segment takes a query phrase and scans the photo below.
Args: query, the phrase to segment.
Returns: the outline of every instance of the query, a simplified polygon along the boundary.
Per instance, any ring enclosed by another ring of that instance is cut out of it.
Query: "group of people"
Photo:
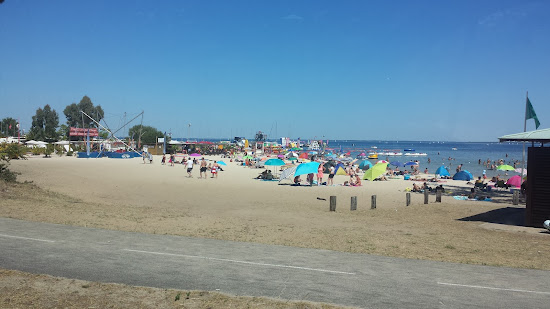
[[[188,178],[193,178],[192,172],[195,165],[200,165],[200,174],[199,179],[207,179],[207,171],[210,171],[211,175],[210,179],[211,178],[218,178],[218,172],[223,170],[219,164],[215,161],[208,163],[204,157],[199,161],[195,158],[188,157],[190,158],[183,158],[180,163],[186,166]],[[174,154],[170,154],[168,163],[173,167],[175,163],[179,163],[175,159]],[[162,158],[161,164],[164,165],[166,164],[166,155],[164,154]]]

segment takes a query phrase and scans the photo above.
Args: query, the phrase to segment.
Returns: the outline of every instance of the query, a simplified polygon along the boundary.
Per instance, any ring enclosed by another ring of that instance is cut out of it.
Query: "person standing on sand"
[[[161,161],[162,166],[163,165],[165,165],[166,161],[166,156],[164,153]]]
[[[324,171],[324,163],[321,163],[318,168],[317,179],[317,185],[319,186],[321,185],[323,181]]]
[[[333,184],[333,179],[335,175],[335,168],[336,167],[332,166],[330,168],[327,184],[327,186],[332,186]]]
[[[187,162],[187,168],[188,178],[192,178],[193,161],[190,157]]]
[[[203,178],[203,173],[204,175],[205,180],[207,177],[206,170],[207,172],[207,163],[203,157],[200,164],[200,175],[199,179]]]

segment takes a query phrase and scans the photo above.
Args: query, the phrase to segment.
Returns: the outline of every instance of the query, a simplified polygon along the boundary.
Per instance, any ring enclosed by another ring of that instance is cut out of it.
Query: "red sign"
[[[77,128],[71,127],[70,130],[69,135],[72,136],[87,136],[89,131],[89,136],[98,136],[98,129],[96,128],[92,128],[88,129],[84,128]]]

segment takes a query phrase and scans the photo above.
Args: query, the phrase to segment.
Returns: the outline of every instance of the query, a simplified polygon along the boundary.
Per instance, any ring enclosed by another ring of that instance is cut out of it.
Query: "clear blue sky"
[[[144,123],[180,137],[228,138],[234,136],[252,137],[259,129],[274,137],[342,139],[496,141],[499,136],[523,131],[526,90],[543,128],[550,128],[550,1],[298,1],[237,1],[28,1],[6,0],[0,7],[0,117],[20,118],[23,129],[28,129],[37,108],[49,104],[60,114],[60,122],[65,122],[63,108],[88,94],[94,104],[103,106],[110,127],[121,125],[124,113],[130,118],[144,110]],[[529,120],[527,130],[534,130],[534,121]]]

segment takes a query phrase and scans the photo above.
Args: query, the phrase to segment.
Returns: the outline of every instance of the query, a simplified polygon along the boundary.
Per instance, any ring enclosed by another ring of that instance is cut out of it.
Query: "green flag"
[[[529,99],[530,98],[527,98],[526,114],[525,120],[532,119],[534,119],[536,127],[537,130],[540,124],[540,123],[537,116]]]

